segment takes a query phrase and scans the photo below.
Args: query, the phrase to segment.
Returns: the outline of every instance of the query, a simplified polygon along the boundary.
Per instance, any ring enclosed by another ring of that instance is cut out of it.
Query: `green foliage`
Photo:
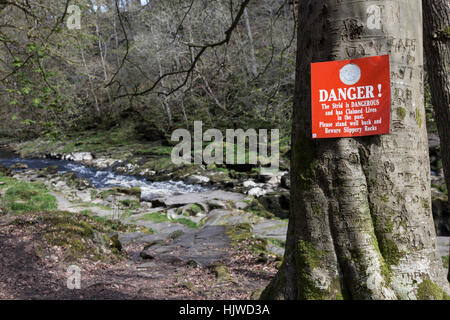
[[[425,279],[419,284],[417,294],[417,298],[420,300],[449,300],[449,297],[439,286],[429,279]]]
[[[31,183],[21,182],[14,179],[4,177],[0,177],[0,181],[6,184],[0,186],[1,189],[6,189],[5,195],[1,200],[1,206],[4,211],[11,211],[15,213],[26,213],[44,211],[51,211],[57,209],[57,203],[56,198],[49,194],[45,185],[38,183]]]
[[[156,223],[168,222],[171,220],[166,216],[168,215],[158,212],[153,212],[151,213],[145,214],[141,219],[143,220],[152,221]]]
[[[447,256],[444,257],[443,255],[442,259],[444,268],[449,269],[449,257]]]
[[[183,235],[183,231],[179,230],[177,230],[175,231],[170,234],[169,234],[168,238],[173,240]]]
[[[193,81],[172,96],[158,95],[162,88],[157,85],[150,94],[135,95],[132,99],[116,97],[127,92],[143,92],[152,81],[148,76],[173,69],[173,62],[178,60],[176,69],[190,69],[190,54],[185,44],[214,38],[223,32],[223,17],[228,15],[230,7],[194,2],[189,15],[185,20],[183,6],[175,6],[169,1],[156,2],[152,8],[145,6],[130,15],[123,31],[116,33],[117,12],[106,7],[100,11],[93,10],[91,2],[82,0],[76,2],[83,12],[83,29],[76,32],[67,28],[59,27],[47,30],[64,8],[62,3],[45,0],[41,3],[30,2],[33,19],[11,10],[11,19],[5,22],[0,39],[5,45],[0,51],[2,61],[14,71],[3,84],[8,95],[4,95],[2,103],[11,105],[7,115],[0,115],[1,120],[15,116],[18,121],[3,128],[24,139],[40,136],[60,138],[68,134],[94,129],[108,130],[117,127],[141,124],[168,133],[177,128],[192,128],[192,120],[202,120],[206,128],[279,128],[286,136],[290,131],[291,109],[294,89],[292,77],[295,67],[295,21],[290,13],[278,10],[279,4],[266,0],[250,4],[249,16],[252,29],[260,31],[253,34],[253,44],[259,75],[249,73],[247,52],[243,52],[241,41],[233,37],[227,45],[204,51],[202,65],[197,71],[200,81]],[[126,145],[130,139],[109,137],[108,141],[94,141],[83,149],[95,152],[104,151],[103,145]],[[185,30],[195,30],[193,34],[181,32],[172,41],[166,35],[173,31],[165,24],[158,23],[162,16],[177,25],[182,23]],[[181,73],[164,78],[164,90],[176,88],[184,77]],[[168,155],[168,149],[155,150],[144,147],[140,151],[141,155]],[[168,116],[161,106],[166,101],[170,108],[172,123],[168,122]],[[146,21],[153,26],[152,37],[148,37],[148,30],[140,21]],[[127,58],[119,70],[118,59],[126,54]],[[134,35],[126,39],[130,45],[124,47],[125,33]],[[105,86],[114,76],[114,80],[109,86]],[[122,15],[129,9],[122,8]],[[109,35],[118,35],[112,40]],[[149,56],[159,58],[148,60]]]
[[[151,213],[145,214],[141,219],[143,220],[152,221],[156,223],[162,223],[166,222],[177,223],[184,225],[190,228],[197,228],[200,226],[191,220],[186,218],[170,219],[165,213],[159,212],[153,212]]]
[[[199,225],[191,220],[187,218],[181,218],[177,219],[174,219],[170,221],[173,222],[181,224],[187,226],[189,228],[195,229],[199,227]]]
[[[140,206],[140,202],[135,200],[126,199],[124,200],[120,200],[119,203],[123,206],[131,210],[134,210],[139,208]]]
[[[258,216],[268,219],[274,219],[275,217],[275,215],[271,212],[267,211],[263,205],[255,198],[252,198],[249,203],[249,207],[246,209],[250,212]]]

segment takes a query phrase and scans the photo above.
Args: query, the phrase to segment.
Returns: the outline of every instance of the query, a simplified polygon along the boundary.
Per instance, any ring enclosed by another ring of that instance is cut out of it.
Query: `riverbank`
[[[5,179],[14,179],[14,183],[0,181],[2,201],[3,237],[9,243],[23,243],[16,236],[22,232],[31,235],[34,231],[15,228],[34,228],[38,216],[63,212],[71,214],[73,224],[79,217],[141,229],[106,233],[107,237],[116,236],[126,258],[123,262],[100,264],[105,272],[98,272],[95,266],[102,262],[89,258],[81,263],[89,280],[83,291],[75,293],[64,290],[63,269],[48,269],[59,275],[51,296],[57,298],[96,297],[100,298],[129,297],[137,298],[218,299],[247,299],[257,296],[280,266],[284,250],[289,212],[290,182],[288,170],[275,174],[263,174],[254,166],[232,166],[174,165],[169,158],[172,148],[161,140],[149,144],[136,141],[106,142],[106,134],[81,142],[71,140],[57,141],[42,139],[19,143],[8,143],[8,149],[46,164],[37,166],[23,159],[14,159],[13,169],[0,168]],[[432,176],[433,210],[437,232],[445,233],[448,227],[444,205],[438,206],[446,201],[446,194],[442,187],[439,169],[437,147],[430,144]],[[45,189],[32,187],[32,191],[48,195],[49,205],[36,207],[35,200],[21,198],[22,191],[13,188],[18,181],[30,185],[41,185]],[[48,246],[50,251],[44,258],[32,258],[45,264],[57,259],[58,263],[52,262],[53,268],[62,268],[63,253],[71,248],[64,244],[56,247]],[[172,183],[194,187],[166,193],[147,193],[144,187],[159,184],[166,190],[175,188]],[[439,241],[444,263],[448,267],[448,238],[440,236]],[[110,180],[123,183],[118,185],[96,184],[105,175]],[[16,218],[24,213],[19,208],[31,208],[24,215],[31,223],[22,223]],[[135,186],[128,181],[139,181],[145,185]],[[120,285],[120,277],[125,275],[128,280]],[[73,172],[61,170],[67,167],[61,163],[68,164]],[[88,176],[80,177],[76,172],[88,172]],[[52,257],[52,251],[61,252],[61,256]],[[7,285],[3,280],[10,293],[14,281]],[[183,275],[188,275],[189,281],[180,281]],[[23,250],[21,245],[11,250]],[[92,241],[94,247],[99,245]]]
[[[248,299],[257,297],[259,292],[265,287],[280,265],[287,228],[287,221],[279,219],[264,209],[254,197],[245,194],[220,190],[212,190],[181,195],[144,199],[140,188],[96,188],[85,178],[79,178],[72,172],[60,172],[57,166],[28,168],[24,159],[19,159],[8,169],[3,167],[0,179],[1,213],[0,234],[7,247],[3,248],[2,270],[6,271],[0,281],[4,298],[33,298],[45,296],[52,299],[93,298],[103,299],[124,297],[142,299]],[[74,263],[82,268],[84,279],[82,291],[71,291],[65,288],[65,269]],[[85,251],[85,244],[108,257],[112,252],[103,241],[95,241],[104,238],[114,240],[124,260],[106,261]],[[111,230],[98,234],[90,241],[90,228],[85,228],[87,221],[115,226],[116,230]],[[64,228],[53,224],[42,224],[40,220],[53,215],[67,217]],[[58,234],[59,242],[49,242],[45,235],[55,229],[62,231]],[[34,279],[35,287],[27,290],[22,279]],[[17,258],[20,250],[26,250],[25,260]],[[66,259],[67,251],[71,253],[76,259]],[[76,236],[76,241],[72,239],[73,231]],[[22,264],[27,266],[26,270],[21,269]],[[33,237],[33,246],[28,240]]]
[[[257,166],[241,165],[173,165],[170,156],[173,147],[167,137],[138,135],[134,130],[117,127],[107,131],[88,131],[82,134],[75,133],[57,139],[41,138],[29,141],[8,143],[8,148],[17,152],[23,157],[30,157],[64,159],[70,160],[100,169],[107,168],[118,174],[135,175],[146,179],[151,182],[172,180],[194,185],[206,186],[223,190],[247,194],[256,197],[266,210],[274,212],[276,216],[287,218],[289,211],[289,191],[290,187],[289,162],[290,152],[289,141],[285,139],[280,139],[280,172],[275,175],[263,175]],[[429,133],[429,146],[431,177],[432,205],[434,220],[437,233],[442,236],[450,236],[450,211],[447,204],[448,200],[448,192],[444,179],[440,154],[440,139],[435,133]]]

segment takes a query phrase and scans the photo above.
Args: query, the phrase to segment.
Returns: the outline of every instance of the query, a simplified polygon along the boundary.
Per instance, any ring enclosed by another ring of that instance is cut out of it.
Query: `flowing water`
[[[32,159],[21,158],[17,155],[8,151],[0,150],[0,164],[8,168],[13,165],[19,163],[27,164],[28,169],[40,169],[52,166],[58,166],[58,173],[74,172],[78,178],[84,178],[90,181],[93,186],[97,188],[116,187],[122,187],[126,188],[135,187],[140,187],[143,198],[150,200],[154,198],[181,194],[202,192],[208,189],[197,185],[190,185],[180,181],[151,182],[142,177],[115,174],[111,169],[98,169],[80,164],[72,161],[50,159],[46,159],[30,158]]]

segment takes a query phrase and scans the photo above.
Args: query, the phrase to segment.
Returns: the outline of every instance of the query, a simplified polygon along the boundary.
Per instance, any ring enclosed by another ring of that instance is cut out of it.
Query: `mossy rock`
[[[425,279],[419,284],[417,292],[417,298],[420,300],[450,300],[450,298],[439,286],[429,279]]]
[[[229,273],[229,271],[228,267],[222,264],[214,264],[210,266],[209,267],[212,272],[213,272],[216,277],[218,282],[224,282],[229,281],[232,279]]]
[[[178,238],[184,234],[185,233],[181,230],[177,230],[169,234],[168,238],[173,240],[177,238]]]
[[[290,200],[290,191],[278,191],[261,196],[258,200],[259,202],[267,212],[272,213],[277,217],[281,219],[285,219],[289,218]]]
[[[140,208],[140,202],[135,200],[127,199],[123,199],[125,200],[120,200],[119,202],[123,207],[128,209],[130,210],[134,210]]]
[[[195,204],[189,204],[185,206],[178,208],[177,207],[176,213],[177,215],[181,215],[189,217],[192,216],[194,217],[206,211],[205,209],[206,209],[204,205],[202,205],[194,203]]]
[[[51,215],[43,215],[40,219],[48,225],[45,238],[49,244],[64,248],[64,260],[69,261],[75,261],[84,258],[90,259],[96,261],[109,261],[114,260],[119,257],[114,255],[119,253],[121,246],[117,238],[107,236],[108,227],[99,222],[81,215],[80,216],[74,215],[56,213]]]
[[[139,198],[140,198],[141,194],[141,189],[140,187],[124,188],[120,187],[117,187],[113,188],[113,191],[127,195],[135,196]]]
[[[40,174],[57,174],[59,169],[58,166],[54,165],[56,166],[50,166],[46,168],[44,168],[40,170]]]
[[[247,211],[252,213],[256,215],[267,219],[271,219],[275,218],[275,214],[265,209],[267,208],[261,204],[259,200],[253,197],[248,201],[249,205],[246,209]],[[268,203],[268,201],[265,202]]]
[[[241,246],[246,242],[246,248],[250,251],[255,254],[260,254],[262,253],[267,254],[266,248],[268,244],[268,240],[255,237],[252,231],[253,227],[248,223],[243,223],[235,225],[226,225],[226,233],[232,241],[232,246]]]

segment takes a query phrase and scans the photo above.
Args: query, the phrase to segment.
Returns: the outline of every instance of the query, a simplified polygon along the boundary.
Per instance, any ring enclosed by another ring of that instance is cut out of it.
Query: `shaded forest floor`
[[[156,259],[143,262],[139,254],[143,250],[143,245],[129,244],[123,247],[120,254],[112,255],[109,251],[106,259],[92,260],[92,254],[78,257],[76,265],[81,268],[81,290],[71,290],[67,289],[67,268],[72,264],[67,260],[67,246],[59,246],[49,242],[47,235],[53,231],[56,226],[42,217],[49,217],[56,214],[40,213],[23,216],[9,215],[0,216],[0,299],[246,299],[257,298],[261,290],[265,287],[276,272],[274,262],[260,261],[260,257],[241,246],[227,248],[225,256],[221,263],[213,266],[205,267],[185,263],[177,259]],[[78,219],[86,219],[72,215],[72,223],[76,223]],[[94,242],[88,246],[96,246]],[[173,252],[173,257],[178,253]]]

